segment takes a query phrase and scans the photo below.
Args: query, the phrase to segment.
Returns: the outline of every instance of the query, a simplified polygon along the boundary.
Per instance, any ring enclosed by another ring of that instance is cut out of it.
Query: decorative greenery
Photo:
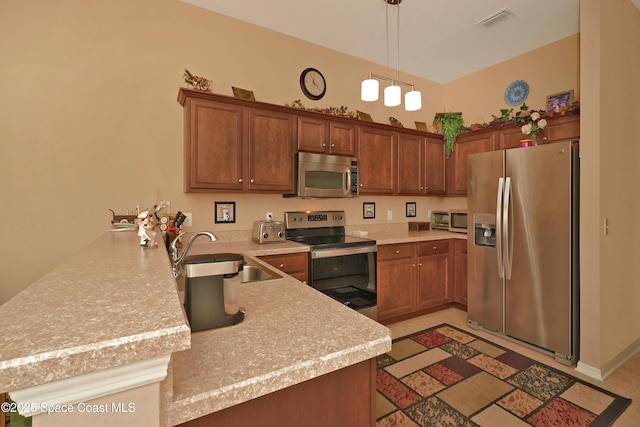
[[[467,130],[463,123],[462,113],[458,112],[444,112],[442,113],[436,113],[433,123],[435,128],[439,122],[442,127],[442,132],[444,136],[445,148],[445,154],[447,159],[454,150],[454,145],[457,135],[463,131]]]
[[[185,69],[185,74],[182,76],[185,82],[193,88],[193,89],[206,91],[211,92],[210,87],[211,81],[203,77],[196,76],[191,74],[188,69]]]
[[[513,108],[509,109],[500,109],[501,115],[500,117],[493,115],[492,116],[495,121],[503,122],[501,123],[507,122],[511,120],[511,113],[513,112]]]
[[[285,104],[286,107],[295,108],[304,110],[308,111],[312,111],[331,115],[352,118],[357,118],[357,113],[352,111],[348,111],[348,107],[344,106],[338,107],[314,108],[306,109],[299,99],[290,102]]]

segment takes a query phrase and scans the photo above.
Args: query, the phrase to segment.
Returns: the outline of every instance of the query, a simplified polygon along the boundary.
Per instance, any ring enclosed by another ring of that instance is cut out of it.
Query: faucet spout
[[[189,250],[194,240],[200,236],[205,236],[209,237],[212,242],[217,241],[217,237],[212,233],[208,231],[200,231],[193,234],[188,241],[183,249],[182,254],[178,255],[177,241],[187,232],[181,232],[173,241],[170,246],[171,252],[171,256],[173,267],[173,273],[176,278],[180,276],[179,265],[183,261]]]

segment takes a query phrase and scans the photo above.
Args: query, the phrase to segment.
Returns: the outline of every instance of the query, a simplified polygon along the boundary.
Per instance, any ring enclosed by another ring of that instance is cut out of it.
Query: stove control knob
[[[266,239],[269,237],[269,234],[265,232],[264,234],[263,232],[263,238]]]
[[[277,236],[281,238],[282,236],[283,238],[283,234],[282,231],[279,231],[277,234]]]

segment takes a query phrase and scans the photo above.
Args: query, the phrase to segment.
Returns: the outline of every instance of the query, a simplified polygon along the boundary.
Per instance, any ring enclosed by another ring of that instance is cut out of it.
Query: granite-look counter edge
[[[166,249],[145,249],[139,246],[139,239],[134,232],[107,232],[0,307],[0,317],[11,320],[5,323],[0,339],[0,390],[8,392],[153,358],[189,348],[191,340],[190,329],[180,304]]]

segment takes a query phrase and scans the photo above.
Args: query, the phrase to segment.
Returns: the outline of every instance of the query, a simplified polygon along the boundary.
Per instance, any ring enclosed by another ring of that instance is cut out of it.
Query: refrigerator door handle
[[[507,280],[511,280],[512,270],[512,255],[513,251],[512,238],[510,231],[512,218],[511,220],[510,216],[512,212],[511,207],[511,198],[512,194],[511,177],[507,177],[505,183],[503,208],[502,223],[503,228],[502,235],[503,239],[504,255],[505,277]]]
[[[503,248],[502,227],[502,212],[504,192],[504,178],[500,177],[498,181],[497,197],[496,216],[496,252],[497,256],[498,276],[500,278],[504,278]]]

